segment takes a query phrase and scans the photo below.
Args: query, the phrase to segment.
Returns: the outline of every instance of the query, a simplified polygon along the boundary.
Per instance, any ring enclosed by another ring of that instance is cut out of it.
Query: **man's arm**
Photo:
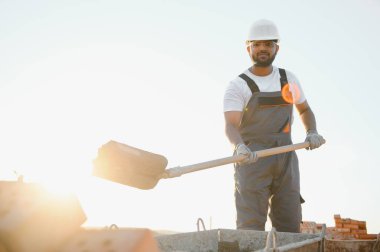
[[[237,146],[238,144],[242,144],[244,143],[238,129],[241,121],[242,116],[242,112],[240,111],[228,111],[224,113],[225,121],[225,132],[227,137],[232,145]]]
[[[313,131],[317,131],[316,124],[316,120],[314,114],[309,105],[307,101],[304,102],[300,104],[296,104],[296,107],[298,111],[302,122],[305,128],[306,132]]]
[[[318,133],[316,125],[316,120],[313,112],[307,102],[306,100],[305,102],[304,102],[300,104],[296,104],[296,107],[299,113],[301,120],[303,123],[307,133],[306,141],[310,142],[310,147],[306,148],[307,149],[312,149],[310,150],[320,147],[325,142],[324,138],[320,135]]]
[[[238,129],[241,121],[242,115],[243,113],[239,111],[229,111],[224,113],[225,117],[225,131],[226,135],[230,142],[233,146],[235,150],[235,154],[238,155],[244,155],[248,157],[239,163],[244,164],[254,162],[258,159],[256,153],[254,153],[245,145],[243,140]]]

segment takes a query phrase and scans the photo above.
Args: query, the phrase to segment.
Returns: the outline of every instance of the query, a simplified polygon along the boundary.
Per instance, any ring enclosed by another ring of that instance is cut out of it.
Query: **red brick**
[[[373,240],[377,239],[377,236],[379,235],[375,234],[355,234],[355,238],[360,239]]]
[[[323,224],[321,224],[317,223],[316,228],[318,229],[322,229],[323,228]]]
[[[342,234],[346,233],[350,233],[351,229],[350,231],[350,228],[336,228],[336,231],[342,233]]]
[[[351,230],[351,233],[356,234],[367,234],[367,230]]]
[[[357,224],[359,225],[359,229],[366,229],[366,222],[365,221],[361,221]]]
[[[353,221],[349,218],[340,219],[342,220],[342,223],[347,224],[351,224],[351,221]]]
[[[343,228],[355,229],[359,229],[359,226],[354,224],[343,224]]]
[[[340,214],[335,214],[334,217],[334,219],[341,219],[341,218]]]

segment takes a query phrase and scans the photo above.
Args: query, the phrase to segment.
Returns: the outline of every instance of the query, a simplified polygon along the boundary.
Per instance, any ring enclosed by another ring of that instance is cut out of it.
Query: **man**
[[[306,139],[310,144],[309,149],[316,149],[324,143],[323,137],[317,133],[315,116],[309,106],[298,80],[293,73],[276,67],[272,65],[279,48],[279,36],[277,28],[274,23],[268,20],[259,20],[251,26],[246,46],[253,65],[237,78],[231,81],[225,93],[224,101],[225,128],[227,137],[234,147],[236,155],[246,154],[247,158],[235,166],[235,199],[237,214],[237,229],[243,229],[264,230],[267,218],[268,208],[270,208],[269,216],[274,227],[281,232],[300,232],[301,214],[301,201],[298,161],[295,151],[258,159],[252,151],[292,144],[291,135],[291,128],[294,103],[306,130]]]

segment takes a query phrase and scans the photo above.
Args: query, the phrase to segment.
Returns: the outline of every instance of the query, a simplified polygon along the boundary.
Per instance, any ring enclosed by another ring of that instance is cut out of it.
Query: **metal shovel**
[[[181,167],[181,166],[166,169],[168,161],[164,156],[146,151],[114,141],[110,141],[99,148],[97,157],[94,161],[93,175],[104,179],[145,190],[154,188],[160,179],[178,177],[184,174],[229,164],[239,162],[247,158],[243,155],[236,155],[191,165]],[[260,158],[273,155],[292,151],[309,147],[309,141],[300,143],[256,151],[257,157]]]

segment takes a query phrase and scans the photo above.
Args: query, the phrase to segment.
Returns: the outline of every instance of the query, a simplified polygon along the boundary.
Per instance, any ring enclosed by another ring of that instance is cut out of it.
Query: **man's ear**
[[[246,49],[249,55],[251,52],[251,47],[250,46],[246,46]]]
[[[279,46],[280,45],[276,44],[276,54],[279,50]]]

